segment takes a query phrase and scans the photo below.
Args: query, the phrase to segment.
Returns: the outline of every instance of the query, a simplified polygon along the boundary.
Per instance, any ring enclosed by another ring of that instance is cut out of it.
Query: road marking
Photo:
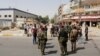
[[[2,36],[15,36],[12,34],[2,34]]]

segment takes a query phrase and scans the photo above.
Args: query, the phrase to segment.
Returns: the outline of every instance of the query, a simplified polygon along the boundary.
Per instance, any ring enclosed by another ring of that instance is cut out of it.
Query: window
[[[83,6],[87,9],[88,9],[92,6],[88,5]]]
[[[4,16],[7,17],[7,15]]]
[[[11,15],[8,16],[11,17]]]
[[[24,18],[26,18],[25,16]]]
[[[86,15],[89,15],[91,13],[87,12],[86,11]]]
[[[20,18],[23,18],[21,15]]]
[[[98,12],[94,11],[93,14],[98,14]]]
[[[16,18],[18,18],[18,15],[16,15]]]

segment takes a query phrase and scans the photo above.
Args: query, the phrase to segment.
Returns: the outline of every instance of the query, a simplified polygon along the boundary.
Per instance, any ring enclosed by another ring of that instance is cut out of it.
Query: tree
[[[44,16],[46,17],[42,17],[42,21],[41,22],[45,24],[47,24],[49,21],[49,16]]]
[[[58,17],[57,19],[58,15],[56,13],[51,20],[50,22],[53,24],[56,24],[58,21]]]
[[[55,23],[54,19],[51,19],[51,23],[54,24]]]
[[[43,20],[42,16],[39,16],[38,19],[39,23],[40,22]]]

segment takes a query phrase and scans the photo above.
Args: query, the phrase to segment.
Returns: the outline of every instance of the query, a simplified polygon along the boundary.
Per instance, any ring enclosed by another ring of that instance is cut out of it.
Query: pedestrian
[[[25,22],[24,27],[24,33],[27,34],[27,26]]]
[[[85,38],[86,36],[85,40],[88,41],[88,25],[86,25],[85,28]]]
[[[61,56],[63,56],[67,54],[68,54],[67,51],[67,45],[68,37],[68,33],[65,31],[64,26],[62,26],[59,33],[58,39],[61,51]]]
[[[82,30],[81,25],[77,24],[76,26],[78,31],[78,37],[82,37]]]
[[[34,24],[33,28],[32,26],[32,30],[33,40],[33,45],[35,43],[36,45],[37,37],[37,31],[36,24]]]
[[[44,53],[47,40],[47,38],[44,28],[42,28],[38,30],[41,32],[38,32],[39,43],[38,46],[40,48],[41,52],[42,55],[46,54]]]
[[[47,31],[48,29],[46,25],[44,26],[44,30],[46,34],[47,37]]]
[[[30,25],[28,23],[27,28],[27,37],[29,37]]]
[[[32,30],[31,32],[32,28],[32,25],[30,23],[28,31],[28,36],[29,38],[32,34]]]
[[[72,29],[71,25],[67,22],[66,23],[64,27],[66,31],[67,33],[68,31],[68,39],[70,35],[70,33]]]
[[[71,44],[72,46],[71,45],[72,52],[76,52],[76,41],[78,37],[78,31],[76,26],[73,26],[73,27],[70,33],[70,38]]]
[[[51,37],[54,37],[54,26],[52,26],[51,31]]]

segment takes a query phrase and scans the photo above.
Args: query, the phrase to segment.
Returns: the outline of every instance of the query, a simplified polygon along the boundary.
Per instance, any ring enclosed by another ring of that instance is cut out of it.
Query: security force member
[[[68,40],[68,34],[65,30],[64,26],[62,26],[59,33],[58,39],[60,46],[61,52],[61,56],[63,56],[67,54],[67,44],[66,44]]]

